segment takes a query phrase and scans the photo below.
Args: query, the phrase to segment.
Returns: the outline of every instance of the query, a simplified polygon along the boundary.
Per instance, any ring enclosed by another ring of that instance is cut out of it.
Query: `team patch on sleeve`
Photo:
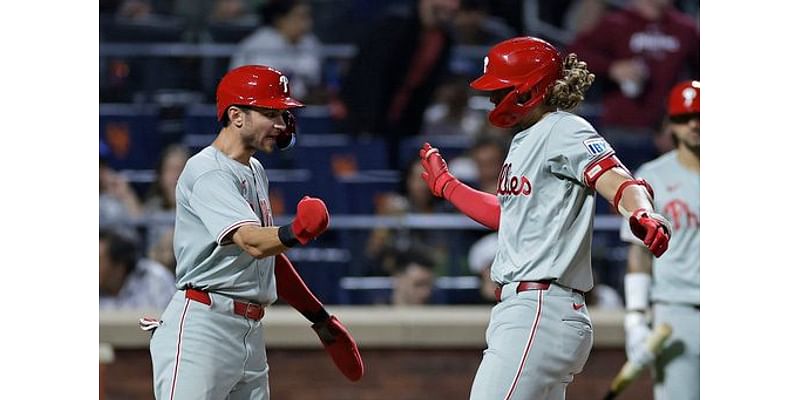
[[[602,138],[592,138],[594,139],[589,139],[582,141],[587,150],[590,155],[593,156],[599,155],[605,153],[610,150],[610,147],[606,141]]]

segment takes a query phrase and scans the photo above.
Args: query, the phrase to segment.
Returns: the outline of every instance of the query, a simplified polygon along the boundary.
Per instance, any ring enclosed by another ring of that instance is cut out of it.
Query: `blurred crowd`
[[[403,144],[413,138],[446,137],[460,144],[450,158],[450,169],[462,180],[493,194],[512,133],[488,125],[485,113],[491,105],[467,85],[483,71],[483,56],[490,45],[511,37],[526,34],[541,37],[559,46],[564,54],[575,51],[597,77],[585,105],[576,112],[591,120],[633,169],[671,148],[672,143],[664,127],[664,100],[671,85],[683,79],[699,79],[699,0],[379,0],[100,0],[100,104],[158,104],[160,117],[166,119],[197,104],[213,104],[216,82],[229,68],[252,63],[274,66],[290,77],[293,95],[319,110],[330,121],[329,130],[355,141],[379,138],[385,142],[386,167],[399,173],[398,185],[374,198],[375,216],[436,215],[452,212],[448,205],[432,196],[419,176],[422,170],[413,153],[408,155]],[[100,308],[129,307],[163,308],[175,289],[171,222],[175,207],[175,186],[180,172],[194,149],[183,140],[182,132],[165,134],[148,152],[160,154],[141,176],[114,166],[125,143],[111,125],[100,131]],[[386,277],[390,283],[372,302],[402,305],[447,302],[491,303],[495,298],[487,270],[494,256],[497,236],[476,230],[454,235],[452,230],[379,227],[371,229],[351,256],[361,268],[346,274]],[[599,307],[621,308],[619,282],[603,273],[608,259],[595,262],[598,284],[588,300]],[[474,277],[473,294],[453,300],[436,295],[437,278],[456,274]],[[184,44],[194,51],[158,57],[126,56],[124,44]],[[278,158],[266,168],[280,168],[285,160]],[[122,46],[116,51],[103,53],[112,45]]]

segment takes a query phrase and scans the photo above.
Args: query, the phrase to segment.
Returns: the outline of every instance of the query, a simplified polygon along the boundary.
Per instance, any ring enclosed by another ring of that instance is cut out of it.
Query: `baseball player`
[[[498,233],[498,249],[491,267],[491,278],[497,285],[496,298],[486,335],[487,345],[471,389],[471,400],[548,399],[565,399],[567,386],[583,368],[593,342],[593,331],[583,295],[593,287],[590,255],[595,196],[596,192],[609,201],[627,218],[634,232],[656,257],[667,250],[670,233],[666,220],[654,212],[646,181],[633,179],[609,145],[586,120],[569,112],[581,102],[594,77],[573,53],[564,59],[551,44],[533,37],[518,37],[494,45],[484,59],[484,74],[470,84],[472,88],[488,92],[495,106],[488,115],[491,124],[516,130],[498,179],[496,195],[478,191],[460,182],[451,174],[438,150],[427,143],[419,150],[425,171],[422,176],[433,193],[450,201],[463,213]]]
[[[631,243],[628,258],[628,272],[625,277],[626,315],[625,319],[626,349],[628,359],[641,365],[647,365],[655,359],[654,396],[656,400],[684,400],[699,399],[700,369],[700,259],[700,83],[696,81],[684,81],[673,87],[668,98],[668,119],[676,149],[642,165],[636,174],[652,184],[656,193],[655,208],[670,220],[673,230],[672,249],[662,257],[654,260],[626,225],[621,228],[621,238]],[[646,320],[651,310],[655,326],[664,323],[671,324],[672,334],[657,358],[643,345],[651,330]]]
[[[281,296],[310,319],[327,350],[348,377],[358,379],[363,372],[363,365],[353,340],[336,318],[328,314],[298,276],[283,252],[293,246],[307,244],[327,229],[329,217],[325,203],[317,198],[304,197],[297,205],[297,213],[291,224],[274,227],[268,197],[268,180],[263,167],[253,156],[257,150],[270,152],[274,147],[287,148],[294,143],[294,119],[288,110],[303,105],[290,96],[289,81],[281,72],[265,66],[249,65],[230,70],[217,86],[217,117],[223,126],[214,142],[189,159],[178,181],[174,245],[177,262],[176,275],[178,290],[159,319],[143,321],[143,328],[153,330],[150,346],[156,399],[269,399],[268,368],[261,320],[267,306]]]

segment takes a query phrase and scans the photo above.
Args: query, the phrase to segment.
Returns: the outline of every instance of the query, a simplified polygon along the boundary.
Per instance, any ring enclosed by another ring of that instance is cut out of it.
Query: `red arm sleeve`
[[[500,216],[500,206],[499,201],[495,195],[488,193],[476,190],[457,180],[448,183],[444,191],[445,197],[464,214],[479,223],[494,231],[499,230]]]
[[[280,298],[306,317],[310,321],[314,323],[327,320],[328,314],[321,302],[316,298],[296,271],[288,258],[285,254],[282,253],[275,256],[275,274],[277,293]]]

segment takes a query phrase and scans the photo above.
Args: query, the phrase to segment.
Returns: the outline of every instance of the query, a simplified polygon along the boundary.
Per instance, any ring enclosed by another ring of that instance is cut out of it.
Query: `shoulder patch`
[[[602,138],[592,138],[594,139],[589,139],[582,141],[587,150],[589,154],[593,156],[601,154],[607,151],[610,147],[606,141]]]

